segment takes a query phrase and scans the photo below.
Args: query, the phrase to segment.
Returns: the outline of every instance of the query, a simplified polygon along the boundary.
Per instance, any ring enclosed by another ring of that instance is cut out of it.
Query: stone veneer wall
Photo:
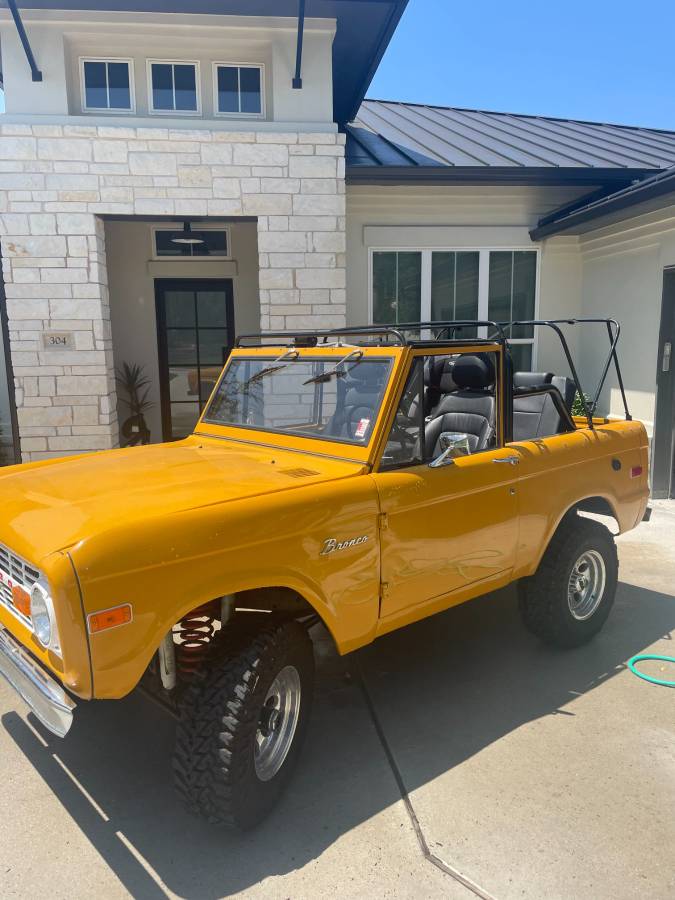
[[[118,441],[115,388],[103,220],[104,215],[195,217],[256,216],[258,221],[259,279],[262,330],[344,326],[345,322],[345,215],[344,136],[333,133],[234,132],[112,126],[4,125],[0,127],[0,236],[22,454],[24,461],[116,446]],[[42,331],[73,331],[76,344],[72,350],[45,350]]]

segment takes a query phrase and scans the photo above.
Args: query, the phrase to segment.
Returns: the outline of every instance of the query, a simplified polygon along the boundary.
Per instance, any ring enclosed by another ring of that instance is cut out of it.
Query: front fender
[[[378,500],[371,479],[358,476],[333,483],[310,485],[301,489],[194,509],[162,518],[140,521],[130,529],[120,529],[90,538],[72,550],[87,614],[125,603],[132,604],[133,619],[129,624],[89,636],[95,698],[119,698],[134,689],[167,631],[193,608],[226,594],[269,587],[287,587],[297,592],[314,608],[331,633],[340,652],[344,653],[368,642],[374,637],[379,609],[379,551],[377,527]],[[326,556],[320,552],[328,537],[344,543],[358,536],[366,540]]]

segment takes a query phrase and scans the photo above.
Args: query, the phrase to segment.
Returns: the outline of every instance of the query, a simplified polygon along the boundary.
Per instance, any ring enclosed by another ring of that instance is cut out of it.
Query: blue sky
[[[675,130],[675,1],[654,0],[642,4],[620,0],[568,0],[564,3],[478,0],[468,3],[457,0],[411,0],[368,92],[369,97],[648,126]]]

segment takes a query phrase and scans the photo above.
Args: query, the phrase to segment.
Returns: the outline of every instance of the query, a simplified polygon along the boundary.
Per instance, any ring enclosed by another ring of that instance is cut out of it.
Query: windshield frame
[[[347,459],[357,462],[370,462],[377,445],[383,422],[386,418],[398,385],[401,361],[409,355],[409,348],[394,346],[361,346],[353,348],[348,345],[304,348],[293,348],[299,350],[298,360],[329,360],[335,364],[342,360],[351,349],[363,351],[362,361],[378,359],[389,363],[381,402],[367,442],[358,443],[330,436],[320,436],[252,425],[229,423],[225,425],[207,417],[210,409],[233,360],[260,359],[273,363],[288,347],[271,346],[235,348],[230,354],[211,395],[195,428],[193,434],[230,439],[284,449],[289,449]]]

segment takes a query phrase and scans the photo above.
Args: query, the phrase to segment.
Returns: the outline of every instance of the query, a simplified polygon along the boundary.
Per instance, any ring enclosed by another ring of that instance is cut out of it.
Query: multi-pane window
[[[486,250],[377,250],[372,252],[372,317],[375,324],[472,319],[507,322],[534,318],[536,301],[537,251]],[[528,370],[532,367],[534,335],[532,326],[517,326],[510,333],[515,370]],[[476,337],[476,329],[466,328],[460,335],[467,337]],[[479,336],[486,337],[486,329],[479,329]]]
[[[373,252],[373,323],[398,323],[420,321],[421,285],[421,263],[422,255],[420,251]]]
[[[150,110],[155,113],[175,112],[180,113],[197,113],[199,109],[198,68],[197,63],[177,62],[149,61],[149,70]]]
[[[431,320],[457,320],[478,318],[479,282],[479,252],[453,252],[437,251],[431,253]],[[461,337],[476,337],[476,329],[467,328],[462,331]]]
[[[259,116],[263,114],[263,103],[262,66],[216,64],[214,68],[215,76],[216,112],[220,114],[227,114]]]
[[[488,316],[489,320],[509,322],[534,318],[536,287],[536,253],[531,251],[496,251],[490,253]],[[531,370],[532,362],[533,326],[515,326],[510,333],[512,341],[511,349],[515,371]]]
[[[154,232],[154,249],[156,257],[216,257],[225,258],[229,256],[228,234],[226,229],[219,230],[211,228],[199,231],[198,227],[193,229],[191,233],[202,241],[199,243],[178,243],[174,239],[181,229],[173,229],[157,228]]]
[[[90,110],[128,111],[133,110],[133,95],[130,61],[119,60],[84,59],[81,62],[81,75],[83,99],[83,109]]]

